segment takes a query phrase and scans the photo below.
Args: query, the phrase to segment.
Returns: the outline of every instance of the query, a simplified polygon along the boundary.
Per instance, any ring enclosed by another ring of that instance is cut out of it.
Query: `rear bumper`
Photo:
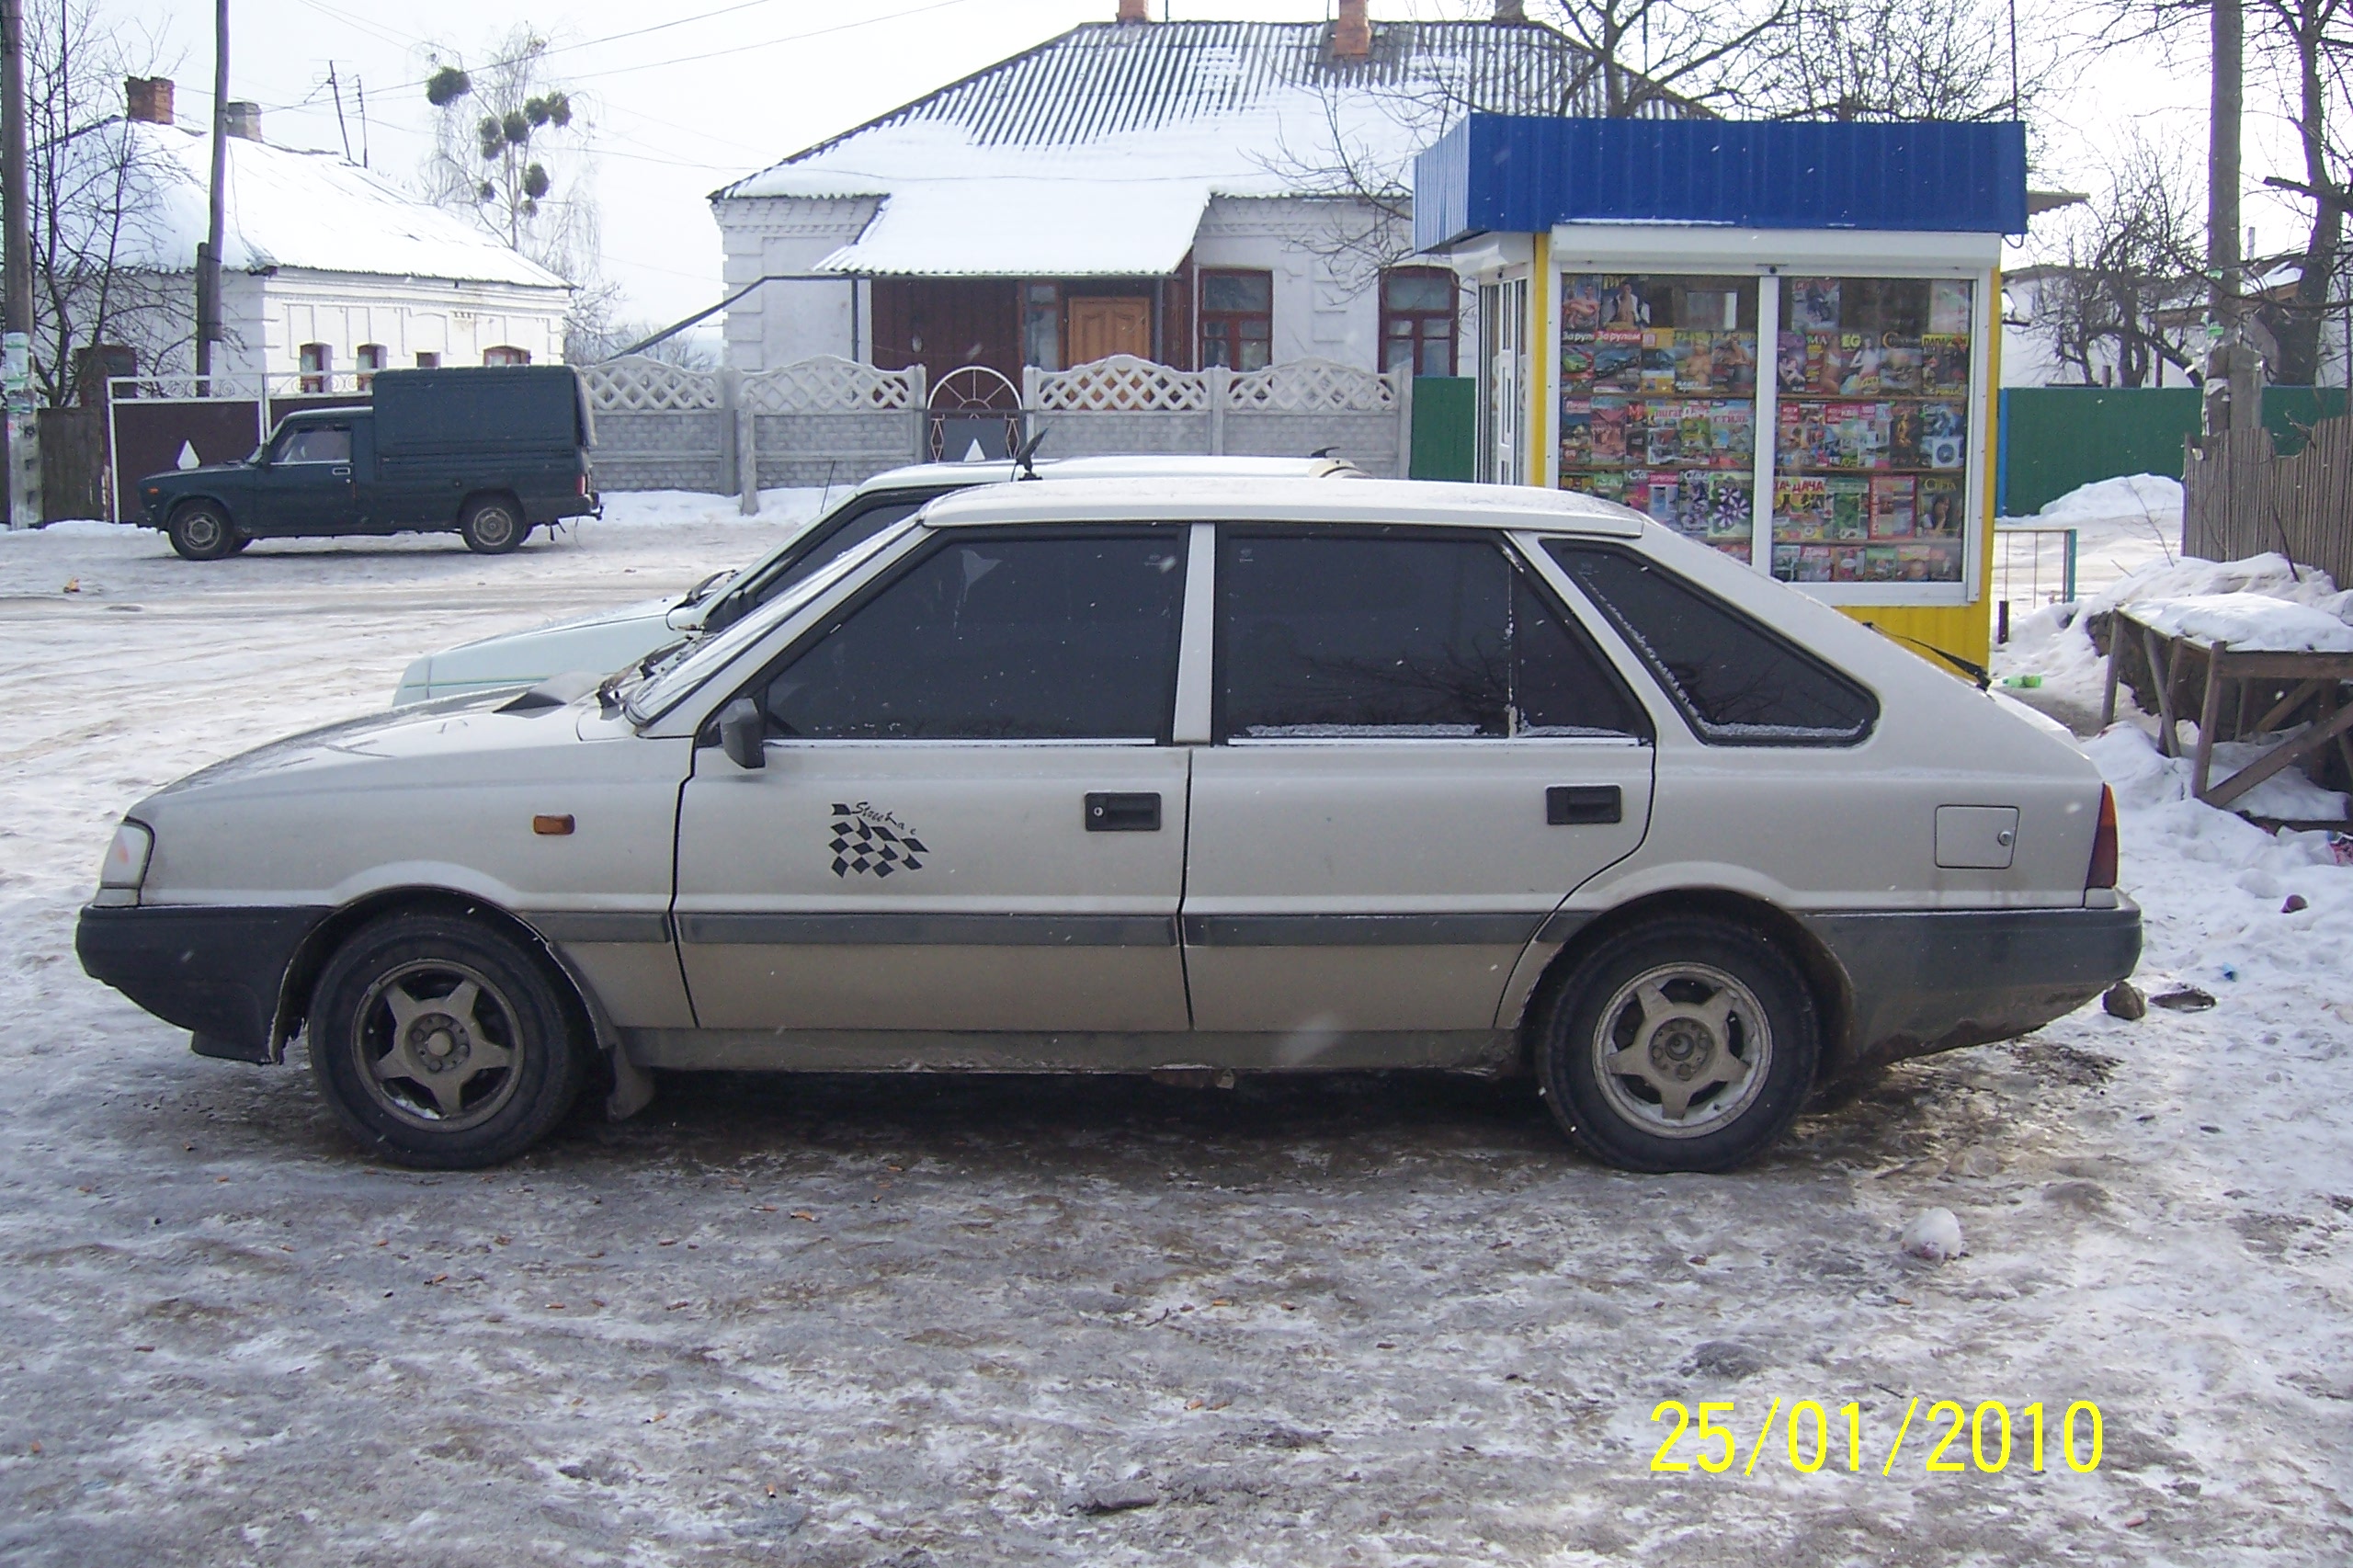
[[[2142,921],[2138,907],[2120,895],[2118,908],[1822,914],[1801,917],[1841,969],[1847,984],[1847,1027],[1830,1045],[1829,1071],[1836,1074],[1954,1049],[2017,1038],[2072,1011],[2132,972],[2141,952]]]
[[[193,1032],[198,1053],[258,1062],[272,1060],[273,1032],[285,974],[300,944],[329,911],[313,907],[90,906],[81,911],[74,948],[86,973],[114,987],[152,1014]]]

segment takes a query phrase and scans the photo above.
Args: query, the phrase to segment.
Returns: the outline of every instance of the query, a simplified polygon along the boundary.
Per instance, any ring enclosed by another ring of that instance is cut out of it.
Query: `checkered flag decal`
[[[832,807],[834,817],[830,847],[835,856],[831,867],[837,877],[845,879],[853,872],[886,878],[895,870],[921,870],[921,856],[930,853],[921,841],[911,835],[902,835],[886,826],[864,821],[850,806],[836,801]]]

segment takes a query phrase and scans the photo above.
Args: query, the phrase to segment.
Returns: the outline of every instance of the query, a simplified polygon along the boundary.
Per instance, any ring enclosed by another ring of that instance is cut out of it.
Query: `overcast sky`
[[[266,139],[288,146],[365,150],[372,167],[413,184],[429,148],[430,112],[421,86],[434,46],[479,61],[517,24],[532,23],[559,48],[550,64],[592,120],[606,270],[625,287],[624,318],[667,323],[719,300],[719,244],[705,198],[713,187],[1076,25],[1112,17],[1116,0],[675,0],[658,8],[639,0],[570,0],[562,6],[506,0],[233,0],[232,96],[261,102]],[[2095,150],[2136,119],[2202,143],[2202,59],[2176,71],[2145,55],[2086,70],[2068,96],[2049,104],[2037,153],[2052,183],[2088,181]],[[99,0],[104,14],[157,36],[185,119],[209,113],[211,57],[210,6],[200,0]],[[1152,0],[1155,17],[1167,4],[1178,19],[1318,20],[1329,14],[1326,0]],[[1461,0],[1373,0],[1375,18],[1465,14]],[[2279,129],[2250,90],[2249,142],[2277,144]],[[2286,244],[2290,230],[2251,201],[2248,221],[2266,223],[2265,244]],[[327,85],[330,65],[343,90],[343,126]]]

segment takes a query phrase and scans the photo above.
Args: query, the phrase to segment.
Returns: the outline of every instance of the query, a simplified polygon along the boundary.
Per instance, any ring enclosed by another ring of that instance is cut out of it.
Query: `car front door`
[[[740,768],[715,745],[699,748],[680,804],[676,928],[698,1023],[706,1030],[1183,1031],[1188,1021],[1176,924],[1183,873],[1188,750],[1169,744],[1188,541],[1180,528],[1116,528],[1026,537],[944,530],[815,630],[748,689],[767,721],[764,767]]]
[[[1339,1032],[1490,1030],[1513,965],[1569,891],[1640,844],[1651,801],[1654,748],[1648,718],[1574,621],[1497,538],[1471,530],[1290,530],[1226,527],[1216,572],[1215,744],[1195,752],[1184,932],[1195,1026],[1203,1031],[1281,1031],[1296,1041],[1300,1066]]]
[[[245,530],[258,535],[327,535],[352,531],[359,523],[353,473],[352,429],[348,424],[305,424],[282,429],[271,444],[267,467],[256,476],[255,514]]]

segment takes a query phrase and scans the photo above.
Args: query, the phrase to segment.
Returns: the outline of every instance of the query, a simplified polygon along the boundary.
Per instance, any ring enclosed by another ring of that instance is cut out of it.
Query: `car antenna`
[[[1313,459],[1332,460],[1336,460],[1336,450],[1334,446],[1328,445],[1312,451],[1309,456]]]
[[[1876,623],[1867,623],[1882,635],[1914,646],[1935,655],[1961,671],[1971,678],[1981,691],[1989,690],[1993,682],[1993,676],[1988,668],[1922,640],[1891,631]]]
[[[1017,471],[1016,478],[1021,480],[1035,480],[1039,478],[1034,462],[1034,455],[1049,431],[1041,427],[1023,440],[1014,454],[1014,460]]]

